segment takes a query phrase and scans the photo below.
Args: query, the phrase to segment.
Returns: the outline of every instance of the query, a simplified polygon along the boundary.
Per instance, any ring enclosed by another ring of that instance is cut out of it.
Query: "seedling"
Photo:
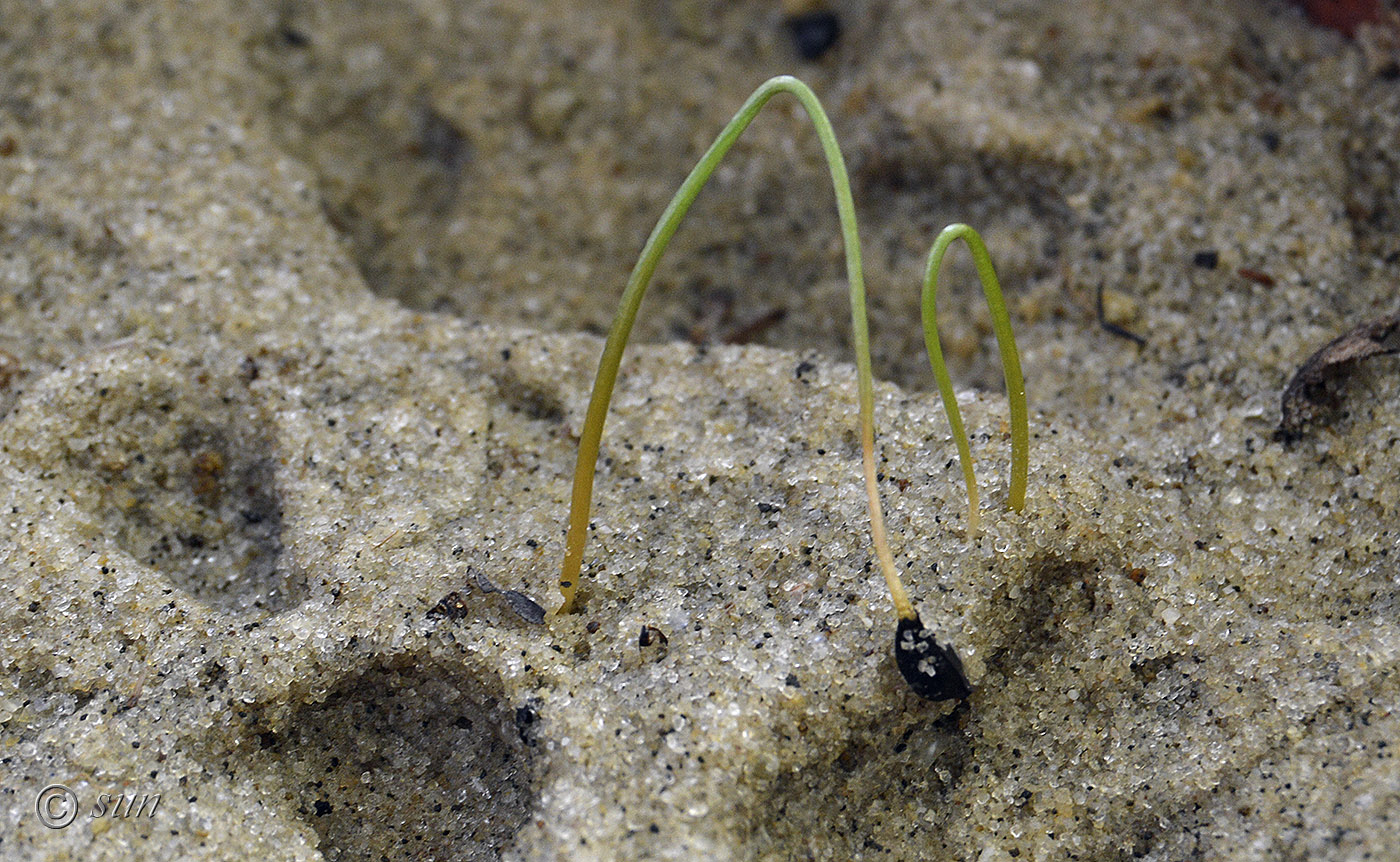
[[[894,604],[897,620],[895,652],[898,667],[916,694],[932,700],[966,698],[971,692],[954,649],[937,644],[912,606],[895,567],[883,520],[875,467],[873,384],[860,244],[848,173],[829,119],[812,90],[792,76],[778,76],[764,83],[753,93],[697,163],[663,213],[649,237],[628,280],[601,357],[581,434],[573,487],[565,553],[559,583],[564,598],[558,614],[572,611],[579,585],[595,473],[604,423],[624,350],[644,294],[671,238],[711,174],[744,130],[773,96],[786,92],[797,98],[813,123],[828,166],[834,188],[845,253],[856,360],[864,479],[870,515],[872,542]],[[954,240],[963,239],[971,251],[992,315],[1010,401],[1012,434],[1012,472],[1008,504],[1019,511],[1024,505],[1028,457],[1028,430],[1024,386],[1008,315],[991,261],[977,232],[965,225],[953,225],[941,232],[930,253],[923,288],[922,314],[926,346],[960,456],[969,497],[969,533],[975,533],[978,525],[978,495],[969,446],[942,353],[937,332],[935,302],[938,276],[945,253]]]

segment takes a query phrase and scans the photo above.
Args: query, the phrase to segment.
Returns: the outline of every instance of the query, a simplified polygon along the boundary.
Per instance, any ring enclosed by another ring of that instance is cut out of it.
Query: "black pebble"
[[[960,661],[952,648],[940,646],[916,615],[913,619],[899,619],[895,641],[895,654],[897,666],[916,695],[931,700],[965,699],[971,694],[971,687],[967,681]]]
[[[537,744],[535,724],[539,721],[540,715],[533,705],[528,703],[516,709],[515,714],[515,722],[521,741],[528,746],[533,746]]]
[[[306,47],[310,41],[308,37],[300,31],[290,27],[286,27],[281,30],[280,35],[284,43],[289,47],[298,48]]]
[[[1208,269],[1215,269],[1219,261],[1219,251],[1213,250],[1205,250],[1196,252],[1193,256],[1193,264],[1198,267]]]
[[[819,59],[837,42],[841,33],[841,25],[835,13],[827,10],[820,10],[805,13],[788,18],[786,24],[792,36],[795,47],[802,59],[810,61]]]

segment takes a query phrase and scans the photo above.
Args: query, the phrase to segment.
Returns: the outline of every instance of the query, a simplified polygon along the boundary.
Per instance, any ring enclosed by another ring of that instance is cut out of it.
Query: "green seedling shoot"
[[[797,98],[815,127],[833,182],[846,260],[857,371],[863,471],[871,523],[871,539],[897,614],[895,652],[897,665],[917,695],[934,700],[966,698],[971,692],[954,649],[937,644],[914,610],[895,567],[884,524],[878,488],[874,446],[874,398],[863,273],[857,224],[847,170],[829,119],[812,90],[796,78],[781,75],[765,82],[751,95],[690,172],[654,227],[628,280],[601,357],[579,443],[565,553],[559,583],[564,598],[558,614],[571,613],[579,585],[596,468],[603,428],[624,350],[644,294],[671,238],[713,171],[745,129],[773,96],[786,92]],[[1028,452],[1028,434],[1024,387],[1009,318],[989,256],[977,232],[965,225],[953,225],[941,232],[930,253],[923,291],[923,325],[928,353],[959,452],[969,496],[969,533],[977,531],[978,499],[969,446],[938,339],[935,304],[937,281],[943,258],[954,239],[963,239],[971,251],[994,321],[1010,401],[1013,448],[1009,504],[1018,511],[1024,506]]]
[[[921,311],[926,348],[959,456],[969,499],[968,530],[975,535],[980,523],[978,490],[973,468],[969,440],[964,428],[951,381],[942,353],[937,327],[936,299],[938,278],[945,253],[954,240],[963,239],[972,255],[990,311],[1003,369],[1008,396],[1012,442],[1011,476],[1008,499],[1008,506],[1018,512],[1024,508],[1028,471],[1029,432],[1025,390],[1016,344],[1001,289],[988,252],[979,234],[968,225],[956,224],[944,229],[937,238],[928,257],[922,292]]]

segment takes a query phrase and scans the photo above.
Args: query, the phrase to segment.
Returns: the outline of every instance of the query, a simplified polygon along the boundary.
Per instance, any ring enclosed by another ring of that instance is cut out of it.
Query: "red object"
[[[1275,285],[1275,279],[1267,273],[1260,270],[1249,268],[1241,268],[1237,270],[1239,276],[1247,280],[1261,285],[1267,287],[1271,287]]]
[[[1363,23],[1380,23],[1382,10],[1380,0],[1301,0],[1301,5],[1311,23],[1333,29],[1348,37],[1354,37],[1357,27]]]

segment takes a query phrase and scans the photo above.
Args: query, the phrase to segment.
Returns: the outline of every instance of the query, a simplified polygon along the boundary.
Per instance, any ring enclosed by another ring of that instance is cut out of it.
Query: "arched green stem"
[[[691,171],[653,229],[629,278],[603,350],[581,434],[573,487],[565,553],[559,583],[563,601],[558,614],[571,612],[578,589],[591,505],[592,490],[603,427],[625,347],[647,286],[672,236],[713,171],[748,125],[774,95],[785,92],[796,97],[814,124],[833,182],[846,259],[857,370],[864,475],[871,521],[872,541],[900,620],[918,619],[895,569],[888,545],[878,493],[874,455],[873,387],[861,255],[855,213],[847,171],[829,120],[814,93],[801,81],[785,75],[765,81],[748,99]]]
[[[953,240],[963,239],[972,255],[989,308],[1002,362],[1009,403],[1012,440],[1011,476],[1008,501],[1011,508],[1019,512],[1024,508],[1028,470],[1028,421],[1025,390],[1017,349],[1008,314],[996,274],[984,243],[974,229],[964,224],[953,224],[940,233],[929,254],[922,293],[922,317],[926,348],[959,454],[969,498],[968,528],[970,533],[976,533],[980,522],[978,493],[969,444],[941,348],[937,326],[936,299],[938,279],[944,257]]]

